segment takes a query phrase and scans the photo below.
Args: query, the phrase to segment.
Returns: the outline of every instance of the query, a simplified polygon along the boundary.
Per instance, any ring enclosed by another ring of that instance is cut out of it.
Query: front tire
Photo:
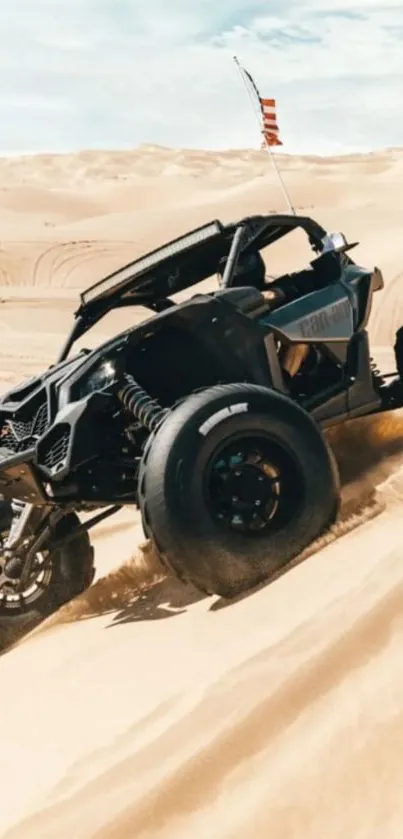
[[[94,575],[94,552],[87,533],[82,532],[55,552],[45,546],[41,550],[41,554],[46,555],[46,562],[42,570],[39,557],[28,588],[17,596],[13,596],[12,584],[5,580],[4,570],[5,562],[0,563],[0,640],[2,645],[20,637],[22,633],[35,627],[62,605],[75,597],[91,585]],[[74,513],[66,515],[59,523],[54,534],[55,539],[60,539],[67,535],[81,523],[78,516]],[[48,556],[49,549],[51,553],[50,560]]]
[[[147,446],[140,471],[139,498],[145,532],[152,539],[161,558],[180,578],[191,582],[206,593],[230,597],[263,581],[301,552],[333,522],[337,514],[339,499],[339,480],[334,458],[319,428],[308,414],[289,398],[260,386],[244,384],[216,386],[190,396],[170,413]]]

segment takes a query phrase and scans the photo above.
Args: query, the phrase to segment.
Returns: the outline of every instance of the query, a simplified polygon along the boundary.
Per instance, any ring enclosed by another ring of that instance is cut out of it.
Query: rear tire
[[[146,447],[139,475],[139,499],[145,532],[152,540],[161,558],[181,579],[189,581],[205,592],[230,597],[263,581],[296,556],[326,529],[336,518],[339,500],[339,481],[335,460],[320,429],[303,409],[287,397],[260,386],[244,384],[216,386],[190,396],[170,413]]]

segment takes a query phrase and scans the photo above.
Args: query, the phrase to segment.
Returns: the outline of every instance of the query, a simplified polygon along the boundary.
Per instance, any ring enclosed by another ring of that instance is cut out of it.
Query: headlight
[[[111,361],[105,361],[78,384],[78,398],[82,398],[96,391],[101,390],[114,382],[116,378],[116,369],[114,365]]]
[[[116,381],[117,377],[116,367],[112,361],[108,360],[102,362],[97,366],[91,370],[80,379],[72,384],[69,380],[62,385],[59,392],[59,409],[64,409],[69,402],[79,400],[87,396],[96,391],[102,390]]]

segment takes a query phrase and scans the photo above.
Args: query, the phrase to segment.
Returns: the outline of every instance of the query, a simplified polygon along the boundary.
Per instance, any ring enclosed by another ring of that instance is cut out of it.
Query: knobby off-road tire
[[[339,478],[335,460],[321,431],[309,415],[289,398],[263,387],[245,384],[215,386],[190,396],[170,413],[146,447],[139,475],[139,499],[145,533],[151,538],[163,562],[183,578],[205,592],[230,597],[263,581],[297,555],[331,525],[337,515],[339,500]],[[232,481],[231,487],[240,487],[241,506],[249,491],[253,495],[261,485],[267,496],[253,501],[259,514],[263,508],[270,510],[272,517],[265,530],[250,532],[233,529],[235,519],[229,515],[226,487]],[[260,465],[250,466],[244,453],[255,445],[263,454]]]
[[[59,608],[63,604],[71,600],[91,585],[94,575],[94,552],[87,533],[83,532],[53,553],[49,564],[43,572],[44,576],[41,588],[33,592],[31,597],[21,598],[13,604],[5,597],[0,597],[0,639],[18,637],[23,632],[36,626]],[[80,524],[78,516],[73,513],[65,516],[56,528],[55,539],[59,539],[68,534]],[[48,550],[45,544],[41,552],[45,554]]]

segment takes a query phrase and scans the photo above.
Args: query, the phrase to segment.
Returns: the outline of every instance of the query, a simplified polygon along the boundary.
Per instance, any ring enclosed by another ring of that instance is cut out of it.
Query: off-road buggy
[[[329,234],[310,218],[291,215],[250,216],[234,224],[208,223],[123,267],[83,292],[72,331],[56,363],[45,372],[8,392],[0,401],[0,478],[2,543],[0,553],[0,622],[40,619],[90,585],[95,570],[87,529],[126,504],[140,508],[145,534],[151,538],[162,561],[182,579],[190,581],[205,592],[231,596],[267,578],[307,546],[332,523],[337,514],[339,495],[337,468],[322,429],[350,418],[398,408],[403,404],[403,328],[398,331],[395,344],[396,372],[384,378],[374,369],[366,330],[374,292],[383,288],[382,272],[358,267],[347,253],[351,246],[342,234]],[[297,228],[305,231],[314,254],[308,269],[269,281],[261,251]],[[154,315],[93,350],[83,350],[70,357],[72,345],[110,310],[129,306],[146,306]],[[171,297],[217,274],[219,287],[209,293],[195,293],[182,303]],[[77,513],[91,514],[83,523]]]

